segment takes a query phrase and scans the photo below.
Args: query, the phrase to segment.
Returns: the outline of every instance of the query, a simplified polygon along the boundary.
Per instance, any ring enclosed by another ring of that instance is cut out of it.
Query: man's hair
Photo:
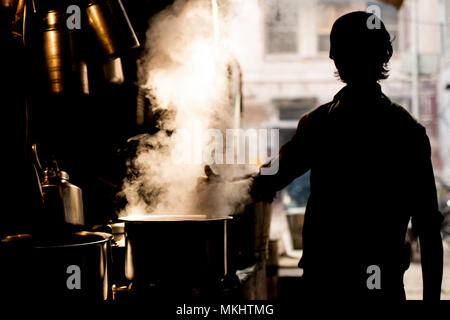
[[[382,21],[374,15],[363,11],[356,11],[342,16],[335,21],[332,28],[330,36],[330,58],[333,59],[336,65],[340,79],[345,83],[365,81],[376,81],[388,78],[388,70],[387,65],[393,53],[391,38]]]

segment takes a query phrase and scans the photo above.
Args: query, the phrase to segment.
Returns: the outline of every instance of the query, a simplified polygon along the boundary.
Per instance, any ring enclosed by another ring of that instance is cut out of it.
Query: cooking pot
[[[111,234],[96,232],[78,232],[57,240],[39,240],[28,234],[9,235],[0,240],[0,282],[3,288],[7,291],[4,296],[12,300],[25,302],[40,300],[48,302],[56,300],[77,301],[102,301],[108,299],[110,295],[110,288],[108,278],[108,272],[110,265],[110,250]]]
[[[201,215],[174,215],[162,216],[151,215],[147,216],[121,218],[125,222],[126,242],[126,275],[129,280],[133,280],[135,286],[153,286],[172,284],[179,286],[202,286],[202,284],[208,284],[220,282],[227,273],[227,240],[226,235],[227,221],[232,217],[222,218],[207,218]]]

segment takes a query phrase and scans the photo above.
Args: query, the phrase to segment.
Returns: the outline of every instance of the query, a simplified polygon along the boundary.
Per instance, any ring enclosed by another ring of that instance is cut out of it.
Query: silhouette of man
[[[409,252],[405,237],[410,217],[420,239],[423,277],[424,299],[440,299],[443,253],[440,226],[443,217],[438,210],[437,197],[431,160],[431,148],[425,129],[404,108],[390,100],[382,91],[378,81],[388,77],[387,65],[393,53],[389,34],[381,20],[378,29],[368,27],[367,20],[375,17],[365,12],[352,12],[339,18],[332,27],[330,57],[334,61],[339,78],[347,85],[330,102],[317,108],[303,116],[299,121],[297,131],[288,143],[281,147],[278,158],[279,170],[275,175],[264,175],[260,173],[253,177],[253,185],[251,193],[255,199],[273,200],[275,193],[283,188],[296,178],[310,170],[311,193],[307,205],[303,230],[303,253],[299,266],[303,269],[302,284],[300,290],[305,298],[405,299],[403,280],[404,271],[409,267]]]

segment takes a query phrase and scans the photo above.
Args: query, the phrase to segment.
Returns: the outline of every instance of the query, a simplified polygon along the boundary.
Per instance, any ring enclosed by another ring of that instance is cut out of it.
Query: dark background
[[[116,217],[116,210],[119,205],[117,195],[125,173],[124,162],[126,155],[126,140],[139,133],[152,131],[152,123],[150,118],[143,126],[136,126],[136,107],[139,96],[143,99],[137,80],[138,59],[149,44],[146,40],[146,33],[150,17],[174,1],[172,0],[123,0],[122,2],[140,43],[140,47],[129,51],[121,56],[125,82],[119,85],[108,83],[103,74],[103,65],[105,60],[97,51],[96,45],[85,31],[85,17],[82,15],[82,53],[88,65],[89,87],[90,95],[71,93],[57,96],[47,94],[41,71],[41,61],[39,41],[39,14],[27,18],[26,46],[23,46],[22,39],[11,34],[12,11],[7,8],[1,8],[1,52],[0,67],[2,77],[1,94],[2,143],[1,148],[4,186],[1,196],[3,207],[0,225],[0,233],[27,232],[40,217],[40,200],[36,176],[32,164],[31,144],[39,142],[41,162],[45,163],[55,156],[61,169],[70,173],[70,182],[82,188],[84,201],[85,217],[88,226],[103,224]]]

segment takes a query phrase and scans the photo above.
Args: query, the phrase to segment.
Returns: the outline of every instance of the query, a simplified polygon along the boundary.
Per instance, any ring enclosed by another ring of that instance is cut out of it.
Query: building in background
[[[441,68],[440,77],[438,85],[439,91],[439,126],[440,146],[442,162],[442,177],[446,184],[450,186],[450,0],[441,0],[440,18],[441,25],[442,43]]]

